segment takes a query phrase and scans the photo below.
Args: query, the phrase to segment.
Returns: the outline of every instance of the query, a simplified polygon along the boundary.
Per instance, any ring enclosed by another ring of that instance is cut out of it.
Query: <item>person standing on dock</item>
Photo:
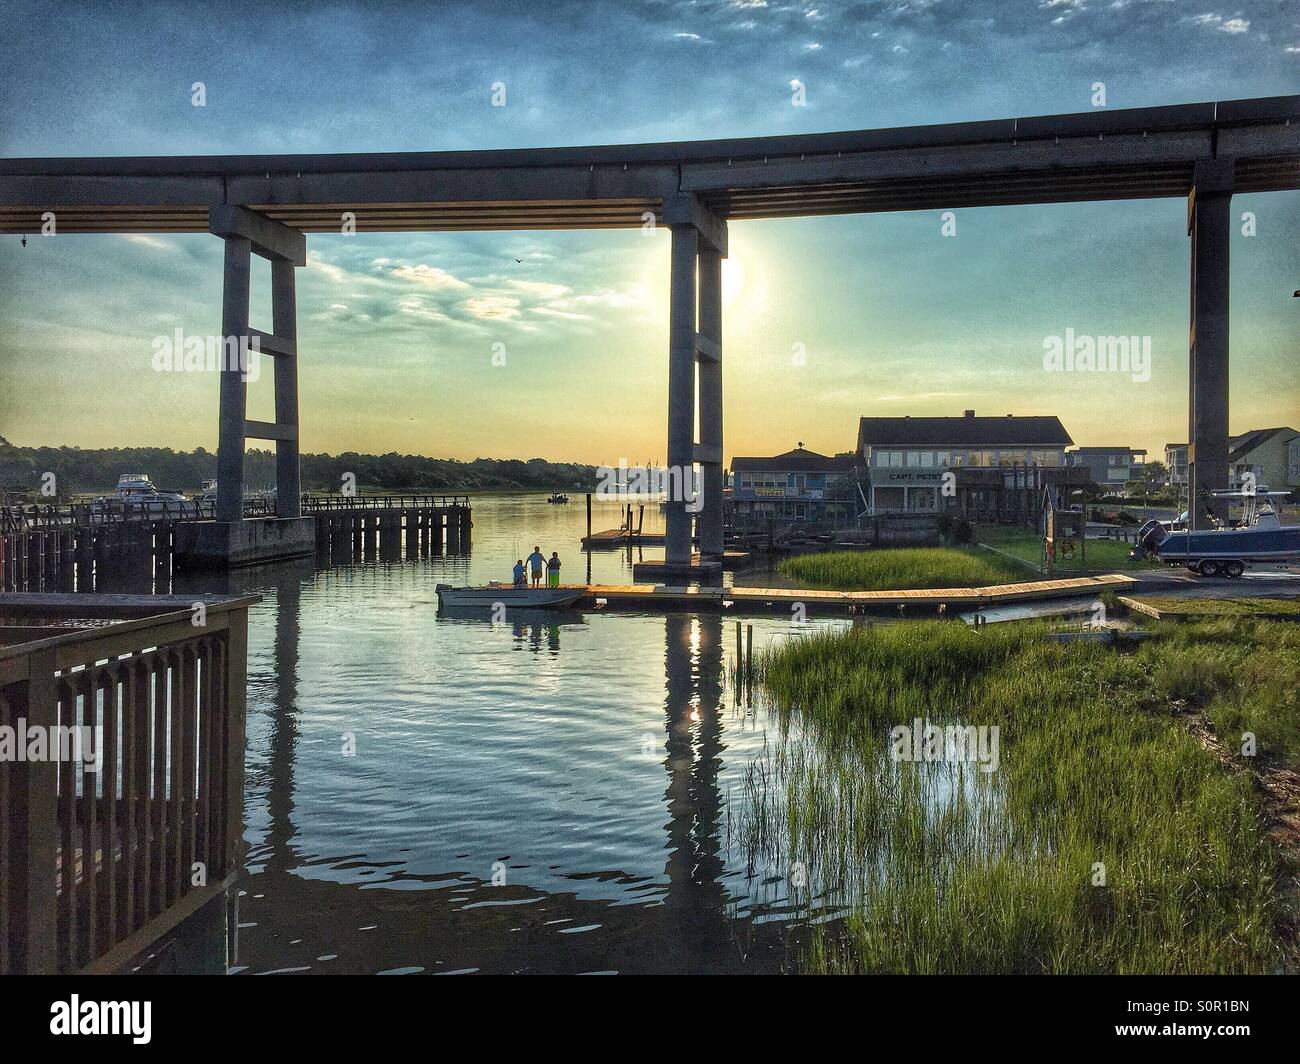
[[[558,587],[561,564],[558,553],[553,551],[552,556],[546,561],[547,577],[547,587]]]
[[[524,560],[518,559],[513,569],[513,586],[516,588],[526,588]]]
[[[530,570],[531,582],[531,586],[535,588],[542,586],[543,571],[546,561],[545,557],[540,551],[540,546],[535,546],[534,551],[527,559]]]

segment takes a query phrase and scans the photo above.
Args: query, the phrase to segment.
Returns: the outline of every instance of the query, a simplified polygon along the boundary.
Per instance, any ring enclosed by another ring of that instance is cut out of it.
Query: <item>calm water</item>
[[[750,865],[735,831],[747,769],[779,732],[766,711],[737,706],[727,678],[735,647],[734,623],[703,615],[549,614],[512,618],[516,623],[438,616],[434,584],[508,579],[510,565],[536,545],[561,552],[566,583],[588,575],[578,544],[586,525],[582,501],[559,507],[531,495],[475,498],[472,556],[321,567],[309,561],[181,582],[175,590],[255,591],[264,599],[250,614],[247,810],[248,867],[241,900],[239,970],[246,972],[614,972],[778,970],[787,962],[790,939],[809,914],[808,898],[792,899],[785,869]],[[628,582],[632,560],[624,552],[592,556],[593,581]],[[788,621],[754,619],[756,648],[790,635]],[[597,506],[596,529],[618,525],[618,505]],[[654,505],[647,508],[646,529],[661,524]]]

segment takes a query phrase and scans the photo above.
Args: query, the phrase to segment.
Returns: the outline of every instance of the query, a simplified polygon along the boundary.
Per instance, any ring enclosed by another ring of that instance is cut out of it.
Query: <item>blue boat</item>
[[[1282,525],[1278,511],[1286,492],[1270,492],[1265,489],[1255,492],[1213,492],[1214,498],[1240,501],[1244,516],[1236,526],[1199,530],[1187,529],[1185,518],[1173,524],[1150,520],[1139,529],[1132,557],[1141,558],[1153,553],[1169,565],[1181,565],[1201,575],[1240,577],[1249,563],[1294,561],[1300,558],[1300,525]]]

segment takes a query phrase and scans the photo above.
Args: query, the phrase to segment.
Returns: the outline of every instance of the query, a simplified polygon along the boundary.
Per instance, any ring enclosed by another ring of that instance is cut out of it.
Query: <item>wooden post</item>
[[[752,660],[753,628],[751,623],[746,626],[746,665],[747,687],[751,698],[753,691],[753,665]]]
[[[586,495],[586,536],[589,541],[592,534],[592,495],[589,491]]]
[[[16,782],[15,807],[2,813],[11,819],[13,854],[19,859],[11,881],[14,892],[14,927],[19,931],[16,945],[21,952],[10,960],[16,973],[53,974],[57,969],[55,867],[59,826],[57,816],[56,781],[57,763],[52,759],[25,762],[6,766]],[[55,650],[47,650],[30,655],[28,681],[21,689],[23,694],[11,708],[16,715],[26,718],[28,729],[47,729],[58,723],[56,709]]]
[[[224,694],[227,702],[224,717],[225,731],[222,739],[224,746],[223,762],[226,770],[225,849],[222,877],[238,870],[242,861],[243,833],[243,804],[247,671],[247,611],[243,608],[229,611],[226,636]]]

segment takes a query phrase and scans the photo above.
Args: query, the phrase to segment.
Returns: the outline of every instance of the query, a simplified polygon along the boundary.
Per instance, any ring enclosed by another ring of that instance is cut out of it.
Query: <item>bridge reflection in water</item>
[[[466,852],[448,867],[431,867],[421,837],[398,846],[381,822],[349,825],[363,851],[321,856],[303,835],[317,836],[321,819],[343,813],[346,802],[323,808],[303,791],[321,789],[303,770],[322,741],[304,702],[301,654],[303,597],[318,594],[311,566],[266,571],[275,587],[258,586],[275,611],[265,668],[250,668],[249,851],[241,910],[240,969],[253,971],[374,972],[720,972],[777,970],[787,958],[788,926],[755,922],[743,865],[728,872],[724,849],[724,796],[719,779],[726,749],[724,715],[733,713],[726,700],[721,618],[680,614],[644,620],[663,630],[663,733],[629,735],[649,772],[657,761],[666,775],[660,801],[640,804],[650,819],[663,815],[659,865],[653,853],[623,853],[583,826],[584,808],[556,824],[564,852],[549,856],[539,843],[529,859],[502,854],[499,864],[479,868]],[[476,781],[440,779],[439,758],[424,761],[415,778],[402,745],[391,745],[381,754],[392,771],[434,817],[443,801],[471,809],[504,801],[490,764]],[[563,665],[567,656],[589,652],[587,626],[568,619],[496,626],[472,621],[475,640],[511,643]],[[455,715],[457,706],[402,706],[407,717]],[[632,795],[608,793],[607,817],[626,816]],[[532,781],[538,793],[564,788],[564,772]],[[577,753],[567,771],[581,774],[588,768]],[[482,793],[439,796],[449,785]],[[398,711],[372,698],[366,712]],[[453,729],[449,741],[473,742],[471,721],[462,740]],[[597,624],[627,625],[627,618],[598,619]],[[622,856],[637,867],[601,861]],[[538,810],[517,809],[521,823]],[[607,697],[620,698],[616,683]]]

